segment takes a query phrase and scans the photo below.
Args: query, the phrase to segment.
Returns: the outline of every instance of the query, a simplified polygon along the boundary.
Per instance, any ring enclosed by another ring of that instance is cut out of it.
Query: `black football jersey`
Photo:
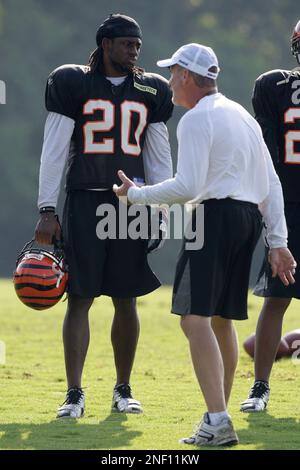
[[[66,190],[82,189],[107,188],[120,181],[117,176],[117,172],[120,168],[134,181],[142,184],[145,179],[142,152],[144,144],[146,129],[150,123],[165,122],[170,118],[173,108],[171,91],[166,80],[159,75],[146,73],[140,75],[136,74],[129,74],[121,85],[115,86],[99,72],[91,73],[88,66],[74,65],[65,65],[51,72],[48,80],[46,90],[46,107],[48,111],[57,113],[67,116],[75,121],[75,126],[71,141],[66,180]]]
[[[271,154],[275,168],[279,176],[282,186],[285,201],[294,202],[300,201],[300,70],[289,71],[281,70],[274,70],[260,76],[256,81],[252,100],[255,116],[262,129],[265,141]]]

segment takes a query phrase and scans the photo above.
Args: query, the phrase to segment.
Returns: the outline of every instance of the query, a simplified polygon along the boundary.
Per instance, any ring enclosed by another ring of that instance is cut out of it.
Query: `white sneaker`
[[[66,399],[62,406],[58,410],[57,414],[57,418],[78,418],[82,417],[84,413],[85,400],[84,391],[80,388],[75,387],[68,390],[66,395]]]
[[[270,389],[268,383],[264,381],[256,381],[250,391],[249,396],[245,401],[241,403],[240,411],[245,412],[260,412],[265,410],[267,406],[270,396]]]
[[[179,441],[181,443],[200,446],[230,446],[238,444],[238,437],[234,430],[231,420],[228,418],[224,418],[220,424],[216,425],[211,425],[209,418],[208,413],[205,413],[202,420],[195,430],[192,436],[188,438],[184,438]]]
[[[119,384],[114,387],[113,394],[112,405],[112,409],[119,412],[130,413],[136,413],[134,414],[144,413],[140,402],[132,398],[131,388],[129,384]]]

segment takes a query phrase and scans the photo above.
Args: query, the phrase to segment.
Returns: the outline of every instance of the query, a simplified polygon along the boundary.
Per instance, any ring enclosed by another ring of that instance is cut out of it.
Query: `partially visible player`
[[[300,265],[300,68],[289,70],[274,70],[263,74],[256,80],[253,97],[253,106],[256,118],[261,126],[265,141],[271,154],[275,168],[282,184],[285,207],[285,213],[288,229],[288,245],[296,261]],[[299,275],[295,277],[296,283],[285,287],[278,278],[272,278],[268,261],[266,255],[254,293],[265,298],[263,307],[258,322],[256,332],[255,361],[255,381],[247,399],[241,405],[241,411],[248,412],[256,412],[263,411],[267,406],[270,394],[269,379],[281,336],[283,317],[293,297],[300,299],[300,286]],[[291,50],[300,65],[300,21],[298,21],[294,29],[291,40]]]
[[[46,106],[49,113],[46,124],[41,162],[38,206],[41,214],[36,230],[36,240],[40,243],[51,243],[53,236],[60,237],[60,229],[55,217],[55,210],[65,163],[68,159],[66,182],[67,191],[63,220],[63,234],[69,273],[68,307],[64,323],[63,333],[68,390],[65,402],[58,411],[58,417],[81,417],[84,412],[84,394],[81,383],[82,373],[89,342],[89,328],[88,313],[95,297],[106,294],[112,298],[115,311],[111,333],[117,377],[113,393],[113,408],[118,412],[141,413],[142,409],[140,402],[132,398],[130,379],[139,333],[139,322],[136,309],[136,297],[147,294],[161,285],[147,263],[148,240],[140,239],[98,239],[96,233],[96,227],[99,220],[95,212],[101,204],[110,204],[118,212],[118,200],[112,190],[113,184],[117,182],[116,172],[121,166],[138,184],[160,182],[172,176],[172,163],[167,129],[165,123],[171,115],[173,107],[168,82],[159,75],[147,73],[136,65],[142,43],[142,32],[137,22],[128,16],[115,14],[106,19],[99,28],[96,36],[97,48],[92,54],[88,65],[63,65],[49,75],[46,92]],[[124,279],[122,268],[124,264],[129,265]]]

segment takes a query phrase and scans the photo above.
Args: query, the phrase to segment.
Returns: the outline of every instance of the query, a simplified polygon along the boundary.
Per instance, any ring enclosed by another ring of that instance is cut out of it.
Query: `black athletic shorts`
[[[144,295],[151,292],[160,286],[160,282],[150,268],[147,259],[147,250],[148,240],[139,238],[135,240],[129,239],[108,239],[102,240],[97,237],[96,226],[102,218],[96,215],[96,208],[101,204],[113,204],[118,215],[118,199],[112,191],[98,191],[76,190],[67,193],[64,209],[63,220],[63,231],[66,259],[69,270],[68,292],[86,298],[91,298],[103,295],[120,298],[129,298]],[[133,219],[128,217],[129,222]]]
[[[272,273],[270,265],[268,261],[268,248],[265,252],[265,255],[259,275],[257,283],[254,289],[254,295],[265,297],[290,298],[295,298],[300,299],[300,218],[300,202],[285,202],[285,214],[288,230],[288,246],[294,257],[297,263],[295,278],[296,282],[288,286],[284,286],[279,277],[272,278]]]
[[[184,241],[177,264],[173,291],[172,312],[181,315],[192,314],[207,317],[218,315],[224,318],[239,320],[247,319],[247,298],[252,255],[262,229],[262,217],[256,205],[251,203],[226,198],[219,200],[213,199],[204,202],[204,245],[202,249],[193,251],[185,249],[187,240]],[[197,208],[193,214],[192,223],[196,215]]]

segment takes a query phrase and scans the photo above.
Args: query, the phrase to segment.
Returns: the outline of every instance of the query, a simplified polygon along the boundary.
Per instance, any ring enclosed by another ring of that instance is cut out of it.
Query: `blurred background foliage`
[[[95,46],[95,32],[100,23],[111,13],[120,12],[135,17],[142,27],[144,36],[143,47],[139,63],[149,71],[162,72],[156,66],[156,59],[169,57],[182,43],[197,42],[212,46],[218,55],[221,68],[219,87],[224,94],[242,104],[251,112],[251,93],[255,78],[264,71],[275,68],[291,68],[296,65],[290,53],[290,37],[292,29],[298,19],[295,0],[269,0],[265,2],[258,0],[247,2],[243,0],[162,0],[156,1],[126,0],[50,0],[0,0],[0,79],[6,82],[7,104],[0,106],[0,242],[0,276],[10,276],[13,269],[16,253],[32,235],[38,216],[36,206],[39,162],[46,112],[44,108],[44,89],[47,76],[52,69],[64,63],[87,63],[89,55]],[[176,252],[181,243],[169,241],[165,249],[152,262],[164,282],[172,282]],[[174,161],[176,165],[176,143],[175,130],[182,111],[177,109],[169,126]]]

